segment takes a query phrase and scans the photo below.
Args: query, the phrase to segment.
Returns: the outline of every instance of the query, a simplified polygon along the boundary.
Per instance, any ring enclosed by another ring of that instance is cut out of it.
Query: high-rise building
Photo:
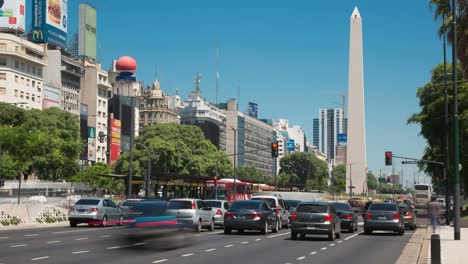
[[[313,140],[314,144],[318,147],[319,151],[325,154],[329,162],[332,162],[335,158],[336,154],[335,152],[338,140],[338,134],[343,132],[343,110],[340,108],[332,108],[328,109],[319,109],[319,118],[314,119],[313,128]]]
[[[47,63],[44,52],[45,46],[33,43],[25,39],[9,33],[0,33],[0,101],[16,105],[26,109],[42,109],[43,70]]]
[[[79,46],[78,48],[79,42],[79,37],[78,33],[75,33],[72,37],[68,44],[66,51],[71,55],[76,58],[78,58],[79,54]]]

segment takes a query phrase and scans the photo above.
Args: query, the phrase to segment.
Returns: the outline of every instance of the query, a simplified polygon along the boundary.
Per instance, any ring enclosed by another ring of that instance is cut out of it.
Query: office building
[[[333,109],[319,109],[319,118],[314,119],[313,124],[313,139],[314,145],[318,146],[318,150],[326,155],[328,161],[332,163],[335,158],[336,154],[336,148],[338,141],[338,134],[343,133],[343,110],[340,108]]]

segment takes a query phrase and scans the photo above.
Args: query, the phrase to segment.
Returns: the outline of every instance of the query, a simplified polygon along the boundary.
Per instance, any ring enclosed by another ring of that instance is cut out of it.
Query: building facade
[[[313,120],[313,139],[314,145],[317,144],[319,151],[325,154],[329,162],[333,162],[335,158],[336,154],[336,148],[338,140],[338,134],[343,132],[343,124],[344,120],[343,115],[343,110],[338,108],[334,109],[333,108],[329,109],[319,109],[319,118]]]
[[[33,43],[23,38],[7,33],[0,33],[0,101],[16,105],[25,109],[42,109],[43,90],[43,75],[44,67],[48,65],[45,56],[44,46]]]

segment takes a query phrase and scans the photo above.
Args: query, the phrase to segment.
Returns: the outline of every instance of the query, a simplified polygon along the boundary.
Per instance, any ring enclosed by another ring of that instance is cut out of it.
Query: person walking
[[[438,218],[441,212],[441,207],[440,203],[436,201],[436,197],[431,197],[431,202],[428,203],[427,210],[429,218],[430,218],[433,230],[433,233],[436,233],[437,218]]]

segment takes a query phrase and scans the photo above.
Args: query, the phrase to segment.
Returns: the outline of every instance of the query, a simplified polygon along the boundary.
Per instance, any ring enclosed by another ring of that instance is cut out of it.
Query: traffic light
[[[385,151],[385,165],[387,166],[391,166],[392,164],[392,153],[391,151],[387,151],[386,153]]]
[[[386,182],[389,183],[391,182],[391,177],[389,176],[386,177]]]
[[[271,154],[273,158],[275,158],[279,156],[278,146],[278,142],[274,141],[276,142],[272,142],[271,145]]]

